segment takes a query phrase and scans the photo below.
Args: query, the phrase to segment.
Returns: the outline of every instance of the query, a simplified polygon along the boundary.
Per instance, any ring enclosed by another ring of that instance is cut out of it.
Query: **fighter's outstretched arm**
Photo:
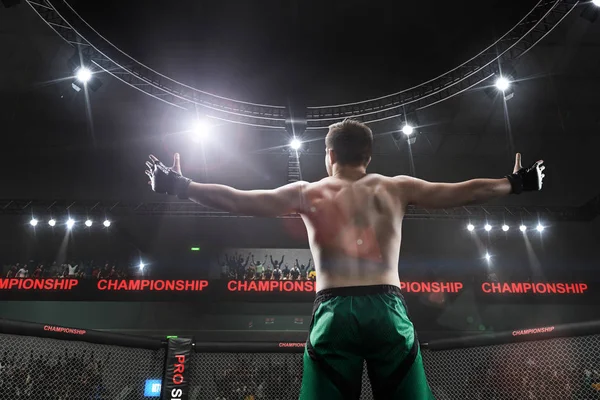
[[[212,208],[237,214],[252,216],[274,217],[303,211],[303,192],[306,182],[296,182],[271,190],[239,190],[225,185],[196,183],[182,176],[181,171],[179,154],[175,154],[174,167],[168,168],[154,156],[150,156],[150,161],[146,162],[147,169],[146,173],[150,178],[150,184],[155,192],[174,194]]]
[[[297,182],[274,189],[270,190],[248,190],[250,191],[239,190],[225,185],[207,184],[193,182],[189,185],[187,194],[189,199],[208,207],[236,214],[255,216],[273,217],[292,213],[301,212],[301,202],[303,182]]]
[[[526,168],[521,167],[521,156],[517,153],[513,174],[501,179],[477,179],[456,183],[434,183],[410,177],[403,176],[395,177],[394,179],[400,194],[405,198],[407,204],[427,208],[449,208],[481,203],[513,193],[520,193],[524,191],[541,190],[542,182],[545,175],[541,172],[545,169],[541,160]]]

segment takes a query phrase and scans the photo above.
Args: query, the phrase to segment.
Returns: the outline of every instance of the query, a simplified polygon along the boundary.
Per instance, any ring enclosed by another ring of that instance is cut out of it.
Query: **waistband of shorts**
[[[330,288],[321,290],[316,293],[316,298],[319,299],[335,297],[352,296],[365,296],[379,294],[394,294],[402,297],[401,289],[397,286],[391,285],[370,285],[368,286],[360,286],[342,287]]]

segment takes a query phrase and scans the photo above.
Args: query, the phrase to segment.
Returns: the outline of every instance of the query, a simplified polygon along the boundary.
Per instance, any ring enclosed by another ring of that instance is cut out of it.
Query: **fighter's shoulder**
[[[302,184],[304,190],[308,190],[320,188],[328,185],[334,182],[334,179],[330,177],[325,177],[325,178],[312,182],[303,181]]]
[[[381,176],[381,181],[384,186],[392,193],[398,195],[402,195],[413,190],[415,185],[417,184],[419,180],[410,176],[402,175],[397,175],[395,176]]]
[[[369,174],[374,175],[374,179],[376,179],[384,184],[388,184],[394,186],[400,186],[410,184],[414,181],[414,178],[404,175],[388,176],[377,174]]]

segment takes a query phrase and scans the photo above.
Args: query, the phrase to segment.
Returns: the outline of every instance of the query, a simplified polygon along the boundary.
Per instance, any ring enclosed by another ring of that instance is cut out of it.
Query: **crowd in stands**
[[[216,390],[216,397],[207,396],[216,400],[296,400],[300,391],[302,375],[302,368],[300,360],[291,361],[292,365],[287,362],[275,364],[271,361],[259,363],[255,360],[238,358],[236,362],[226,368],[214,373],[213,377]]]
[[[3,277],[8,278],[74,278],[81,279],[85,278],[108,279],[127,278],[131,276],[134,269],[119,267],[114,263],[104,263],[104,266],[92,260],[92,261],[75,262],[71,261],[60,263],[55,261],[47,264],[31,261],[24,263],[17,263],[5,266],[3,271]]]
[[[586,356],[578,351],[572,352],[561,362],[556,361],[561,358],[560,346],[554,347],[550,344],[540,347],[541,354],[525,357],[523,352],[505,357],[496,357],[488,356],[481,364],[470,363],[465,359],[457,358],[453,376],[445,377],[434,375],[428,380],[437,400],[452,400],[459,397],[466,400],[480,400],[495,399],[499,400],[532,399],[557,400],[572,399],[600,399],[600,364],[596,362],[585,364],[583,360]],[[579,347],[572,343],[573,349]]]
[[[88,355],[84,352],[78,355],[71,354],[67,351],[63,354],[51,358],[48,354],[44,355],[39,354],[35,355],[32,349],[29,358],[24,360],[21,355],[9,354],[6,350],[0,358],[0,399],[104,399],[106,394],[102,376],[103,365],[101,361],[95,360],[94,353]]]
[[[242,254],[235,253],[232,257],[225,253],[224,260],[218,260],[221,267],[221,277],[226,279],[265,280],[316,280],[316,272],[310,258],[306,264],[299,262],[297,258],[291,267],[285,261],[285,255],[281,257],[281,260],[273,259],[272,255],[265,255],[264,260],[255,260],[254,255],[249,253],[245,258]]]

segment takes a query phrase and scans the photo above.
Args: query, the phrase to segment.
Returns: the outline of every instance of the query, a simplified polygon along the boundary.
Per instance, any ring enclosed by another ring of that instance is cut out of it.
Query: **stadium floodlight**
[[[503,92],[504,92],[509,89],[510,85],[510,81],[505,77],[501,76],[495,81],[495,85],[497,89]]]
[[[49,226],[54,227],[56,224],[56,220],[52,219],[51,218],[48,222]]]
[[[413,134],[414,132],[414,127],[409,124],[405,124],[402,128],[402,132],[407,136],[409,136]]]
[[[536,228],[537,231],[540,232],[540,233],[544,231],[545,227],[543,225],[539,224],[538,224]]]
[[[88,219],[85,222],[85,226],[87,227],[91,227],[93,223],[92,220]]]
[[[524,225],[520,225],[519,229],[520,229],[521,232],[525,232],[527,229],[528,228]]]
[[[290,142],[290,147],[294,150],[298,150],[301,148],[302,142],[298,139],[294,137]]]
[[[103,223],[103,226],[107,228],[110,227],[111,223],[107,218]]]
[[[198,143],[202,142],[206,137],[210,131],[211,127],[205,120],[196,120],[193,125],[191,138],[193,142]]]
[[[142,270],[143,270],[145,266],[145,264],[141,261],[140,260],[139,269]]]
[[[34,227],[37,226],[38,222],[38,220],[32,217],[32,218],[29,223],[30,223],[30,225]]]
[[[78,81],[85,84],[86,83],[91,80],[92,76],[92,73],[90,69],[86,67],[81,67],[79,68],[78,68],[75,75]]]
[[[487,253],[486,251],[485,257],[486,261],[490,262],[489,261],[491,260],[491,256],[488,251]]]
[[[472,232],[472,230],[473,232],[475,228],[473,224],[469,223],[467,226],[468,231]]]
[[[67,229],[72,229],[75,224],[75,221],[73,219],[69,218],[66,223]]]
[[[508,225],[504,224],[503,226],[502,224],[502,229],[505,233],[506,232],[510,229]]]
[[[490,232],[492,230],[492,226],[490,224],[486,224],[484,227],[484,229],[488,232]]]

